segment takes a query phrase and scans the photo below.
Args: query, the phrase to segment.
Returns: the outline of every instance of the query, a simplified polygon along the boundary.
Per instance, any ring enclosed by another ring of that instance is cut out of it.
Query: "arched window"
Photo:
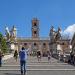
[[[34,34],[37,34],[36,30],[35,32],[34,30]]]
[[[46,43],[43,43],[43,46],[46,46]]]
[[[38,44],[34,43],[34,47],[35,46]]]
[[[27,44],[28,43],[24,43],[25,47]]]
[[[37,26],[36,22],[35,24],[34,22],[34,26]]]
[[[63,41],[62,45],[66,44],[64,43]]]

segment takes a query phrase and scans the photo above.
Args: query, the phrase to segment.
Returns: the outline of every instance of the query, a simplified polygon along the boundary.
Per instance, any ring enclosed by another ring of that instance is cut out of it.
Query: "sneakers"
[[[25,70],[24,74],[21,72],[21,75],[25,75],[26,75],[26,71]]]
[[[21,75],[23,75],[23,71],[21,71]]]
[[[24,75],[28,75],[25,73],[27,73],[25,69],[24,74]]]

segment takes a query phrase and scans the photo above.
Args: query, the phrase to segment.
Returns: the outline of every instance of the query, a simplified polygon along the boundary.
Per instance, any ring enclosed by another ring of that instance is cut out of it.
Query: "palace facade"
[[[6,37],[7,41],[9,44],[11,50],[20,50],[22,46],[23,46],[29,50],[29,54],[36,54],[37,51],[40,50],[42,54],[43,55],[47,55],[47,51],[49,51],[53,54],[58,54],[60,51],[61,54],[65,52],[66,51],[70,51],[70,39],[66,38],[68,39],[63,39],[60,33],[61,29],[60,30],[59,26],[57,31],[54,31],[54,27],[52,26],[51,25],[49,36],[45,38],[41,38],[39,35],[39,20],[37,18],[33,18],[32,21],[32,25],[31,29],[32,35],[30,38],[24,38],[20,37],[22,38],[16,36],[17,32],[17,29],[14,25],[13,28],[9,31],[7,27],[6,29]]]

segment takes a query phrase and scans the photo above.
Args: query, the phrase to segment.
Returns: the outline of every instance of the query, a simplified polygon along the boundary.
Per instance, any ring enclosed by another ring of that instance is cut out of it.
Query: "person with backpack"
[[[26,73],[26,66],[27,54],[26,50],[23,46],[19,53],[20,62],[21,74],[21,75],[25,75]]]

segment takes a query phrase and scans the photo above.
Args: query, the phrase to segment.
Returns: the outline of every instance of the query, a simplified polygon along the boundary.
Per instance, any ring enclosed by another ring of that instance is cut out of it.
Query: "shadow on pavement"
[[[9,73],[5,73],[5,75],[21,75],[21,74]]]

